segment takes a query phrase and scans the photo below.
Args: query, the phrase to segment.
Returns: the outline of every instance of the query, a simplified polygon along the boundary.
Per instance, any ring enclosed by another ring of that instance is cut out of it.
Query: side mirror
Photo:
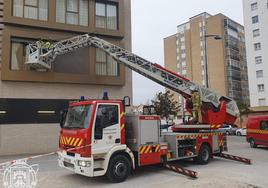
[[[123,99],[123,103],[124,107],[128,107],[131,106],[130,102],[131,104],[130,100],[131,101],[129,96],[125,96]]]
[[[60,126],[62,129],[65,123],[68,110],[69,109],[64,109],[60,111]]]

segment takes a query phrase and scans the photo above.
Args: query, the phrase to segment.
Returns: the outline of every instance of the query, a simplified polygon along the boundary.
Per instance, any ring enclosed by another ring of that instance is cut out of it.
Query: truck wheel
[[[255,143],[254,139],[252,138],[249,140],[250,144],[251,149],[252,148],[256,148],[257,146]]]
[[[207,164],[210,161],[211,153],[210,147],[207,145],[202,145],[199,151],[199,154],[198,155],[194,160],[200,164],[205,165],[203,164]]]
[[[126,180],[129,174],[131,169],[131,165],[129,159],[123,155],[117,155],[113,157],[110,160],[106,174],[106,175],[110,182],[117,183],[122,182]]]

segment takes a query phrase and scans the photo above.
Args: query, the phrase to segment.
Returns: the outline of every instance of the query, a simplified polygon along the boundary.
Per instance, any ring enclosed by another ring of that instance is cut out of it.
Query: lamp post
[[[220,40],[223,38],[218,35],[208,35],[207,36],[206,31],[205,29],[204,41],[205,45],[204,43],[205,47],[205,71],[206,85],[207,89],[209,87],[208,72],[208,55],[207,50],[208,52],[207,47],[207,38],[214,38],[214,40]]]

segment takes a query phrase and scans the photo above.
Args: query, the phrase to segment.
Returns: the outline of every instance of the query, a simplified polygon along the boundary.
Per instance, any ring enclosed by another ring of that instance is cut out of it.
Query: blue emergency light
[[[108,92],[106,91],[104,91],[103,96],[103,100],[109,100],[108,96]]]
[[[80,96],[80,101],[84,101],[85,99],[85,97],[84,96]]]

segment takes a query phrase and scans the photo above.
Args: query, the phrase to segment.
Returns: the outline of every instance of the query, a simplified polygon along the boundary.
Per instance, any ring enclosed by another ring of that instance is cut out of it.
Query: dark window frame
[[[255,16],[253,16],[252,19],[252,24],[260,23],[259,22],[259,16],[257,15]]]
[[[64,13],[64,22],[60,22],[56,20],[54,21],[57,23],[72,25],[77,26],[85,27],[89,27],[89,13],[90,9],[89,5],[90,1],[88,0],[87,7],[87,24],[85,25],[81,24],[80,21],[81,20],[80,17],[80,0],[77,0],[77,11],[74,11],[68,10],[68,0],[65,0],[64,3],[65,9],[63,9]],[[76,14],[78,19],[77,20],[77,24],[72,23],[68,23],[67,21],[67,17],[68,13],[72,14]],[[57,9],[57,4],[56,6],[56,11]]]
[[[268,130],[268,120],[263,120],[261,121],[260,122],[260,130]],[[264,123],[266,124],[263,124]]]
[[[36,6],[32,5],[28,5],[25,0],[23,0],[22,11],[22,17],[18,16],[14,16],[14,0],[12,0],[12,12],[11,10],[12,16],[21,18],[30,19],[41,21],[48,21],[49,19],[49,0],[47,2],[47,19],[45,20],[40,19],[39,8],[40,10],[39,5],[40,4],[39,1],[41,0],[35,0],[37,1],[37,5]],[[36,20],[35,18],[29,18],[25,17],[25,7],[29,7],[36,8],[37,10],[37,16]]]
[[[107,19],[108,18],[107,13],[107,5],[115,5],[116,7],[116,23],[117,21],[116,25],[117,25],[115,30],[120,30],[119,29],[119,6],[118,2],[106,1],[96,0],[95,3],[95,15],[94,13],[95,26],[96,28],[100,28],[100,27],[97,27],[96,16],[97,18],[96,11],[96,5],[97,3],[104,4],[105,6],[105,28],[101,28],[102,29],[114,30],[115,29],[112,29],[108,28],[108,24]]]
[[[108,64],[108,61],[109,55],[101,50],[102,49],[100,49],[96,50],[95,49],[95,53],[96,61],[95,66],[97,66],[97,64],[105,64],[106,66],[106,73],[104,74],[98,75],[96,72],[96,67],[95,70],[95,74],[98,76],[106,76],[115,77],[119,77],[120,75],[120,67],[118,62],[116,60],[117,66],[117,75],[109,75],[108,72],[108,66],[107,68]],[[105,62],[97,61],[97,57],[98,50],[100,51],[103,53],[105,53]],[[113,59],[112,59],[112,60],[116,61]],[[112,58],[111,56],[110,58]]]
[[[119,109],[120,109],[118,104],[98,104],[96,111],[95,119],[94,132],[94,139],[97,140],[101,140],[103,137],[103,129],[107,128],[108,127],[113,126],[120,123],[119,113]],[[103,109],[100,108],[111,108],[111,107],[115,107],[115,112],[109,111],[106,109],[105,113]],[[111,116],[110,112],[115,114],[114,118],[117,118],[113,121],[115,122],[111,121],[112,116],[111,118],[110,114]],[[97,114],[101,113],[103,114],[99,115]],[[99,110],[101,109],[101,112]],[[99,116],[101,117],[98,117]]]
[[[68,10],[68,0],[65,0],[65,24],[78,25],[80,25],[80,18],[79,14],[80,10],[80,0],[76,0],[77,2],[77,12]],[[77,24],[69,23],[68,24],[67,15],[69,13],[78,15],[77,16],[78,20],[77,19]]]

